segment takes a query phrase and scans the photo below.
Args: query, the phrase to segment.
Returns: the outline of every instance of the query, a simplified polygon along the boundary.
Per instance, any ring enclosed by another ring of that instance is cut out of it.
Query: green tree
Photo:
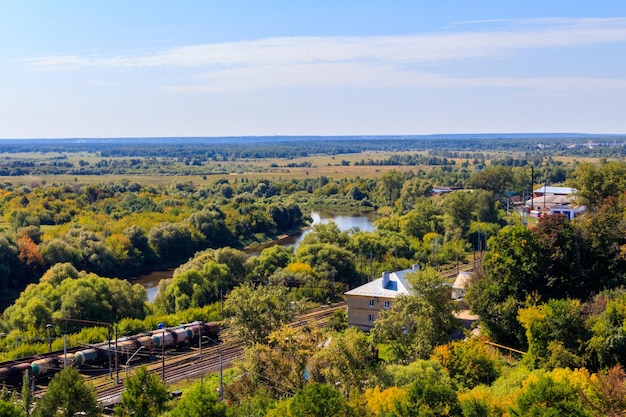
[[[490,407],[484,399],[471,397],[459,403],[460,404],[464,417],[489,417],[496,414],[491,414]]]
[[[232,276],[232,280],[243,281],[247,276],[249,272],[249,268],[248,263],[249,257],[247,253],[243,251],[229,247],[222,247],[214,251],[213,256],[217,264],[225,264],[228,268]],[[222,285],[226,285],[226,287],[220,287],[220,288],[229,290],[232,286],[232,282],[222,282]]]
[[[477,218],[479,222],[496,223],[499,221],[498,215],[498,203],[493,193],[482,190],[478,190],[474,192],[474,197],[476,204]]]
[[[221,210],[215,207],[206,208],[201,211],[193,213],[189,218],[188,221],[193,227],[201,233],[204,240],[204,244],[207,246],[215,247],[229,243],[233,241],[232,235],[225,222],[225,215]],[[230,191],[232,194],[232,187]]]
[[[201,307],[219,300],[220,298],[220,289],[226,290],[231,287],[232,277],[228,268],[225,264],[220,264],[211,260],[204,264],[201,270],[191,269],[183,270],[183,272],[175,274],[172,280],[163,285],[159,285],[159,291],[155,299],[154,303],[157,310],[166,313],[173,313],[182,311],[190,308]]]
[[[343,333],[334,335],[328,346],[321,349],[314,355],[311,361],[311,374],[320,376],[323,380],[333,384],[339,384],[344,392],[363,389],[365,384],[378,373],[377,358],[373,354],[373,347],[365,334],[354,328],[349,328]]]
[[[574,222],[574,226],[581,228],[579,234],[583,237],[582,272],[587,279],[584,283],[588,292],[597,292],[622,286],[626,277],[626,225],[624,213],[626,213],[626,199],[608,198],[603,206],[594,211],[586,214],[580,221]]]
[[[433,184],[428,180],[417,178],[413,178],[403,183],[399,198],[397,202],[399,209],[403,212],[405,212],[413,209],[416,202],[425,197],[431,197],[433,190]]]
[[[401,232],[412,237],[422,239],[428,233],[444,233],[444,228],[442,222],[442,213],[440,209],[432,203],[432,199],[420,199],[415,202],[412,210],[405,215],[401,217]]]
[[[578,390],[566,381],[556,381],[551,376],[543,375],[537,380],[529,383],[521,394],[517,397],[516,404],[509,410],[512,416],[536,417],[551,416],[578,416],[583,417],[592,415],[586,407]]]
[[[145,268],[149,268],[157,262],[157,256],[153,249],[149,243],[148,237],[144,229],[136,225],[132,225],[125,230],[124,234],[130,241],[133,248],[131,256],[137,265],[138,270],[142,270]]]
[[[10,402],[4,400],[0,400],[0,416],[5,417],[24,417],[25,415],[17,406]]]
[[[253,274],[262,277],[268,277],[276,272],[277,268],[283,268],[293,261],[294,257],[293,249],[290,247],[286,247],[279,245],[275,245],[269,248],[263,249],[260,255],[253,258],[254,267],[253,268]]]
[[[364,263],[367,258],[368,261],[371,253],[372,258],[378,261],[383,261],[388,248],[383,245],[380,238],[380,231],[375,232],[356,232],[352,237],[349,244],[349,249],[354,253],[359,254],[359,260],[362,269],[364,267]]]
[[[475,338],[469,338],[462,341],[457,341],[437,347],[433,356],[437,360],[446,368],[451,377],[466,387],[472,388],[480,384],[490,384],[496,380],[500,374],[500,362],[498,356],[493,353],[482,340]]]
[[[268,209],[270,216],[275,223],[278,231],[285,231],[301,226],[303,219],[302,213],[298,205],[291,203],[286,205],[276,204],[270,205]]]
[[[20,289],[24,287],[25,283],[20,282],[22,277],[20,269],[20,261],[18,255],[19,250],[16,244],[10,236],[6,235],[0,235],[0,291],[5,292],[9,289]]]
[[[345,231],[341,231],[338,225],[335,222],[331,221],[327,223],[319,223],[312,226],[311,231],[302,239],[301,245],[326,244],[330,244],[344,247],[349,241],[349,234]]]
[[[24,412],[26,416],[30,416],[31,412],[31,408],[35,399],[35,396],[32,387],[30,377],[31,373],[29,369],[29,371],[25,372],[22,379],[22,384],[21,401]]]
[[[581,355],[585,344],[589,337],[584,325],[583,307],[578,300],[565,299],[561,300],[550,300],[546,303],[527,307],[519,310],[518,319],[525,329],[528,342],[528,352],[524,360],[535,366],[546,367],[580,367],[582,363]],[[569,351],[569,355],[563,354]]]
[[[287,289],[284,287],[243,284],[232,290],[227,296],[224,305],[224,310],[229,316],[230,327],[234,334],[249,344],[264,342],[271,332],[277,329],[283,324],[291,320],[295,313],[291,307]]]
[[[145,288],[138,284],[133,285],[125,280],[102,278],[96,275],[81,273],[79,278],[66,278],[61,283],[56,285],[46,282],[29,286],[12,305],[5,310],[4,318],[11,327],[26,330],[29,324],[33,324],[37,327],[43,327],[47,322],[44,315],[58,317],[112,322],[117,318],[133,317],[140,318],[145,317],[144,307],[147,294]],[[58,282],[55,278],[51,278],[54,282]]]
[[[84,378],[73,368],[69,367],[54,375],[49,384],[46,392],[43,396],[37,403],[33,414],[38,417],[72,417],[78,415],[93,416],[95,417],[100,416],[101,412],[98,405],[94,388],[85,382]]]
[[[306,263],[312,266],[314,270],[318,272],[321,277],[325,277],[331,281],[336,281],[346,283],[351,285],[360,283],[360,278],[356,270],[354,254],[348,250],[332,244],[326,243],[307,244],[301,243],[296,252],[296,261]]]
[[[623,290],[617,290],[612,292],[608,292],[600,294],[590,301],[587,308],[592,311],[597,311],[597,313],[588,318],[586,325],[591,330],[591,336],[587,343],[587,353],[589,360],[589,365],[594,367],[601,368],[610,367],[619,364],[623,367],[626,363],[626,295]]]
[[[385,172],[380,178],[379,181],[378,191],[380,196],[380,200],[387,206],[393,206],[396,201],[399,197],[401,192],[404,180],[404,176],[401,171],[394,170]]]
[[[467,188],[477,188],[490,191],[496,194],[500,194],[508,190],[513,182],[513,171],[509,168],[499,165],[491,165],[483,170],[476,172],[466,181],[465,186]]]
[[[188,224],[166,223],[162,223],[150,229],[149,238],[149,243],[162,262],[170,262],[188,256],[193,253],[195,243],[192,239],[192,235]]]
[[[396,298],[389,309],[382,312],[380,319],[376,321],[372,332],[375,343],[388,343],[399,361],[407,363],[417,358],[425,358],[430,355],[434,347],[446,340],[449,334],[455,327],[457,323],[452,313],[454,307],[451,302],[448,293],[448,287],[441,275],[432,268],[427,267],[416,272],[405,275],[405,279],[411,284],[413,294],[409,295],[402,295]]]
[[[293,398],[290,404],[289,409],[293,417],[331,417],[345,415],[347,406],[343,397],[339,392],[327,385],[313,382],[306,385],[304,389],[297,393]]]
[[[185,391],[182,397],[177,403],[175,408],[170,414],[171,417],[226,417],[226,406],[218,401],[217,395],[206,385],[202,382],[193,385]]]
[[[295,393],[303,388],[307,382],[306,371],[310,358],[323,340],[321,333],[314,328],[294,328],[284,324],[281,328],[271,333],[268,338],[267,344],[256,344],[245,349],[245,358],[241,365],[243,373],[247,376],[253,391],[258,391],[259,387],[263,387],[275,398],[279,398],[286,393]]]
[[[456,388],[453,382],[445,371],[439,367],[424,367],[421,372],[417,377],[406,389],[406,400],[395,405],[398,410],[397,414],[402,417],[406,417],[417,416],[421,417],[450,416],[461,416],[461,410],[457,395]]]
[[[471,222],[474,217],[474,211],[476,204],[475,196],[471,193],[466,191],[456,191],[447,195],[442,202],[442,207],[445,214],[444,219],[444,223],[446,235],[446,240],[465,238],[469,229]]]
[[[582,229],[576,226],[563,215],[553,215],[540,218],[534,231],[540,251],[545,259],[541,273],[544,278],[544,289],[540,293],[545,299],[554,298],[561,298],[565,296],[576,298],[587,299],[590,290],[596,285],[589,282],[597,279],[590,280],[582,261],[586,257],[583,249],[586,245],[583,239]]]
[[[61,282],[67,278],[75,279],[80,277],[80,273],[72,264],[68,262],[63,263],[59,262],[54,264],[51,268],[46,271],[40,279],[40,282],[47,282],[55,286],[61,284]]]
[[[485,253],[483,261],[483,270],[475,272],[472,283],[468,291],[466,298],[473,312],[478,315],[485,331],[504,344],[519,346],[525,345],[525,336],[523,328],[517,320],[518,309],[525,306],[526,299],[542,289],[540,282],[542,264],[541,251],[535,235],[532,231],[521,225],[504,227],[497,235],[490,238],[489,243],[490,251]]]
[[[577,191],[577,196],[581,198],[581,203],[587,205],[589,210],[595,210],[601,207],[607,198],[622,195],[626,189],[626,163],[619,161],[602,161],[599,166],[586,162],[579,163],[573,173],[569,182]]]
[[[118,415],[122,416],[151,417],[159,414],[165,410],[165,406],[169,398],[169,394],[164,383],[160,379],[158,375],[153,373],[149,373],[145,366],[141,366],[135,370],[135,374],[128,377],[125,382],[125,389],[122,393],[121,400],[121,406],[116,409]]]

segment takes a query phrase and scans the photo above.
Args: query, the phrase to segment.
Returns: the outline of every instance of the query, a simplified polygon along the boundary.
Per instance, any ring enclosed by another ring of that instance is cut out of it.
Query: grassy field
[[[243,159],[232,161],[211,161],[198,168],[204,172],[193,175],[176,175],[176,172],[189,172],[189,167],[177,161],[166,167],[162,173],[147,174],[93,175],[69,175],[65,174],[38,176],[34,175],[12,176],[0,176],[0,181],[17,186],[36,186],[42,184],[65,184],[69,183],[92,184],[115,182],[126,180],[148,186],[168,186],[174,183],[189,182],[200,185],[224,178],[231,180],[239,178],[278,180],[298,179],[323,176],[335,179],[360,177],[367,178],[375,178],[391,170],[406,172],[414,172],[418,170],[430,171],[435,167],[426,165],[397,166],[385,165],[376,166],[370,165],[354,165],[362,161],[375,160],[385,160],[394,155],[427,155],[427,152],[394,152],[368,151],[367,152],[331,155],[309,155],[305,157],[288,159],[283,158]],[[67,153],[51,153],[31,152],[23,153],[0,154],[0,164],[12,161],[29,161],[40,162],[63,161],[71,163],[78,168],[80,160],[92,167],[100,161],[131,160],[127,157],[104,158],[92,153],[85,152]],[[487,165],[492,160],[506,157],[523,158],[523,154],[496,152],[484,153]],[[599,162],[597,158],[553,157],[566,164],[572,164],[578,161]],[[468,169],[473,169],[473,160],[462,158],[448,158],[455,161],[457,167],[461,167],[464,162],[469,163]],[[171,164],[174,158],[157,158],[157,160],[167,160]]]
[[[394,153],[369,152],[365,153],[336,155],[332,156],[326,155],[308,156],[303,158],[287,159],[270,158],[266,159],[248,159],[244,160],[212,162],[204,165],[204,167],[225,171],[217,174],[177,175],[169,173],[145,175],[124,174],[120,175],[69,175],[65,174],[40,176],[31,175],[15,176],[0,176],[0,181],[17,186],[34,186],[42,184],[64,184],[69,183],[96,184],[120,181],[124,179],[144,185],[153,186],[167,186],[177,182],[190,182],[200,185],[204,183],[213,183],[216,179],[227,178],[231,180],[235,178],[260,178],[272,180],[297,179],[322,176],[333,178],[377,177],[390,170],[406,171],[415,171],[419,169],[430,170],[431,166],[355,166],[354,163],[370,159],[376,160],[389,158]],[[20,154],[0,155],[0,159],[53,160],[61,154],[24,153]],[[92,155],[72,154],[65,160],[77,165],[79,160],[85,161],[92,165],[103,159]],[[287,167],[287,164],[298,165],[306,163],[311,165],[307,167]],[[341,161],[348,161],[350,165],[342,165]],[[124,158],[105,158],[109,159],[126,159]]]

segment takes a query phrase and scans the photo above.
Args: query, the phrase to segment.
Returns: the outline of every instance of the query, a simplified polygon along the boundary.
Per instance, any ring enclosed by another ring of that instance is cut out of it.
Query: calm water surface
[[[350,215],[327,212],[311,212],[312,225],[318,224],[322,224],[334,221],[342,231],[357,227],[362,231],[373,231],[374,227],[375,213],[361,213]],[[156,271],[133,280],[130,282],[142,284],[148,290],[148,299],[151,303],[156,295],[159,280],[172,277],[175,268],[168,268],[168,269]],[[287,237],[276,242],[272,242],[254,247],[246,252],[252,256],[258,255],[262,249],[278,244],[285,246],[292,246],[297,247],[304,237],[312,231],[308,228],[301,233]]]

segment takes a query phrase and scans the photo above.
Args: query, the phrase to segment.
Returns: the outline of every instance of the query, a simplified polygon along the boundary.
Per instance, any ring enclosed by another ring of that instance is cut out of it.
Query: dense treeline
[[[60,262],[68,262],[78,269],[104,276],[130,277],[164,266],[176,264],[187,259],[200,249],[228,246],[242,247],[251,243],[264,241],[283,233],[303,227],[305,220],[298,204],[274,198],[283,191],[269,182],[243,180],[235,184],[219,181],[209,187],[199,188],[189,183],[157,188],[143,186],[123,180],[115,184],[87,185],[48,185],[31,188],[6,185],[0,189],[0,210],[10,228],[0,235],[0,255],[3,271],[0,288],[17,290],[38,279],[45,270]]]
[[[453,160],[449,160],[445,157],[442,158],[434,156],[420,155],[417,154],[413,155],[394,155],[385,159],[376,159],[378,160],[368,159],[367,161],[363,160],[359,162],[355,162],[355,166],[376,165],[392,165],[396,166],[407,165],[426,165],[430,166],[443,165],[454,165],[457,163]]]
[[[470,244],[475,248],[485,246],[478,240],[493,234],[504,223],[496,209],[497,197],[507,190],[530,190],[530,178],[525,167],[490,166],[484,170],[473,172],[467,167],[451,171],[436,167],[427,172],[421,169],[411,172],[388,171],[377,178],[331,179],[325,176],[290,180],[220,179],[202,186],[187,182],[175,182],[167,187],[151,187],[127,180],[96,185],[68,184],[49,184],[17,187],[7,183],[0,188],[0,212],[10,227],[0,237],[0,254],[3,271],[0,288],[18,290],[37,280],[46,270],[57,263],[68,262],[78,269],[104,276],[130,277],[164,266],[182,262],[201,249],[229,246],[241,248],[252,243],[266,240],[304,225],[301,205],[311,208],[333,207],[352,211],[385,207],[380,214],[394,214],[381,219],[377,236],[355,234],[352,244],[346,245],[362,264],[367,256],[393,266],[392,258],[443,264],[463,258]],[[432,199],[434,185],[464,185],[484,189],[470,193],[462,192]],[[559,172],[560,164],[549,160],[536,173]],[[353,284],[364,276],[345,280]],[[309,262],[317,262],[311,252]]]
[[[564,135],[458,135],[358,137],[254,137],[210,138],[157,138],[54,140],[42,140],[0,141],[0,154],[32,153],[41,154],[86,152],[101,157],[100,166],[90,166],[83,162],[77,167],[67,161],[61,156],[47,162],[34,158],[6,158],[0,164],[0,175],[22,175],[30,173],[92,173],[98,168],[114,173],[135,172],[148,169],[156,164],[177,164],[177,168],[200,166],[210,162],[231,161],[248,159],[281,158],[289,159],[322,154],[329,155],[350,154],[368,151],[388,151],[393,152],[416,151],[429,151],[434,156],[446,156],[454,152],[463,154],[499,151],[523,153],[545,156],[563,156],[616,157],[625,156],[624,136]],[[126,158],[125,162],[115,162],[115,166],[111,166],[111,159]],[[396,163],[408,163],[399,159]]]
[[[578,191],[579,200],[587,206],[586,214],[570,221],[563,216],[555,215],[540,219],[534,229],[518,225],[506,227],[488,240],[489,249],[484,258],[483,269],[476,274],[468,295],[468,300],[473,310],[478,314],[486,332],[498,342],[529,349],[527,360],[538,366],[550,367],[583,366],[595,370],[617,365],[626,366],[626,358],[622,355],[624,343],[621,330],[626,323],[624,287],[626,283],[626,179],[626,163],[606,161],[597,166],[587,163],[579,165],[569,180]]]
[[[392,170],[378,179],[332,180],[323,177],[281,182],[239,180],[235,181],[219,180],[212,185],[199,187],[187,182],[157,189],[126,181],[88,186],[52,184],[31,189],[6,187],[1,191],[0,208],[12,229],[4,232],[0,241],[5,272],[1,282],[5,291],[21,289],[33,281],[40,284],[29,287],[6,313],[5,322],[7,329],[41,329],[47,318],[60,314],[88,320],[107,321],[128,317],[140,318],[151,312],[174,313],[215,303],[241,283],[288,287],[297,299],[319,302],[340,300],[346,288],[358,285],[386,270],[408,267],[414,263],[441,265],[462,262],[472,247],[483,246],[487,235],[496,233],[501,221],[493,195],[487,191],[461,192],[433,198],[431,181]],[[387,206],[387,215],[381,217],[375,232],[341,231],[333,224],[315,226],[296,251],[280,247],[271,248],[252,258],[239,250],[246,244],[261,241],[302,226],[304,219],[299,203],[309,205],[318,198],[327,202],[335,199],[365,208]],[[172,280],[162,280],[154,305],[146,307],[140,293],[128,297],[123,310],[103,296],[104,306],[99,306],[94,293],[121,291],[103,284],[99,277],[126,277],[189,259],[196,252],[195,257],[177,269]],[[91,309],[68,309],[58,300],[61,296],[69,304],[89,303]],[[66,277],[71,279],[58,297],[53,291]]]
[[[454,325],[449,315],[450,302],[442,294],[442,280],[429,268],[407,277],[419,294],[400,298],[377,322],[370,339],[358,332],[319,335],[317,329],[281,328],[261,338],[249,348],[238,380],[226,388],[232,414],[279,415],[326,415],[403,416],[510,416],[542,415],[619,416],[626,412],[626,383],[623,329],[626,325],[626,297],[623,287],[626,277],[624,213],[626,213],[624,162],[604,162],[597,166],[580,163],[569,178],[588,212],[572,222],[561,216],[542,217],[531,229],[518,223],[500,228],[497,215],[479,226],[490,235],[482,270],[476,275],[467,300],[480,316],[481,330],[493,339],[529,349],[520,364],[501,358],[475,337],[462,342],[444,343],[446,331]],[[415,213],[402,211],[391,174],[383,197],[396,204],[396,214],[380,219],[377,232],[394,227],[406,236],[410,219],[423,228],[412,236],[433,234],[431,226],[439,223],[441,242],[464,241],[471,235],[474,212],[461,209],[472,205],[472,193],[457,191],[444,198],[414,201]],[[335,242],[348,247],[358,232],[351,236],[328,227],[316,231],[315,241]],[[388,350],[384,362],[373,360],[372,343],[385,342]],[[509,169],[494,168],[494,172],[510,177]],[[262,297],[262,287],[256,296],[249,290],[244,298]],[[503,184],[502,192],[511,186],[501,179],[490,184]],[[489,210],[477,210],[487,216]],[[495,197],[487,190],[485,196]]]
[[[52,184],[31,188],[6,185],[0,191],[0,210],[8,225],[0,240],[5,289],[34,282],[6,312],[2,325],[7,335],[0,344],[6,350],[20,338],[43,333],[49,318],[68,317],[118,322],[124,335],[147,330],[157,323],[229,317],[222,323],[249,343],[236,380],[226,385],[227,408],[215,406],[220,415],[352,415],[377,416],[447,415],[462,416],[547,415],[618,415],[625,410],[624,385],[626,306],[626,228],[626,164],[618,162],[564,164],[546,157],[532,160],[535,177],[532,183],[529,164],[516,157],[487,161],[474,154],[476,162],[412,172],[387,171],[376,178],[333,179],[321,177],[282,181],[222,179],[200,186],[188,182],[155,188],[127,181],[89,186]],[[310,325],[295,329],[283,325],[312,303],[340,300],[345,289],[377,277],[382,271],[407,268],[416,262],[424,268],[407,276],[417,293],[398,300],[382,316],[370,336],[345,328],[345,316],[335,315],[325,331]],[[528,351],[519,365],[497,356],[478,339],[447,343],[449,331],[458,327],[444,281],[436,269],[468,260],[472,250],[486,250],[481,270],[476,273],[467,300],[480,319],[482,333],[493,339]],[[540,183],[566,181],[577,190],[579,201],[587,206],[587,213],[573,221],[550,215],[526,228],[517,216],[506,215],[502,198],[512,193],[526,194]],[[340,230],[333,224],[316,225],[296,249],[275,246],[249,258],[240,248],[303,225],[303,209],[319,206],[378,210],[376,231]],[[151,268],[170,260],[189,260],[175,271],[173,278],[161,282],[155,303],[146,303],[144,289],[124,281],[101,278]],[[452,185],[466,188],[438,196],[435,185]],[[183,405],[200,404],[199,390],[192,390]]]

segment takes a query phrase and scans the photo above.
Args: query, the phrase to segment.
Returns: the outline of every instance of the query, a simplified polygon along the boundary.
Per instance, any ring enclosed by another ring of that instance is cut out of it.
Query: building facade
[[[354,327],[367,331],[372,329],[376,320],[380,317],[380,312],[391,308],[394,299],[402,294],[408,295],[412,293],[410,285],[404,278],[407,273],[415,272],[419,269],[419,265],[414,265],[413,268],[394,272],[384,272],[381,277],[361,286],[353,289],[345,293],[347,299],[348,313],[348,325]]]

